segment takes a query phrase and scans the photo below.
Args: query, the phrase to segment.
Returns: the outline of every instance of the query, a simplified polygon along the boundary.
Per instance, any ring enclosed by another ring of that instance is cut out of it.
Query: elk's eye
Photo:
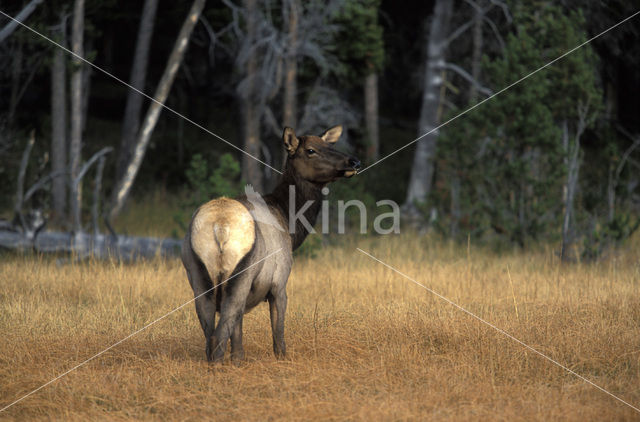
[[[312,149],[307,149],[306,151],[308,155],[312,155],[316,153],[316,151]]]

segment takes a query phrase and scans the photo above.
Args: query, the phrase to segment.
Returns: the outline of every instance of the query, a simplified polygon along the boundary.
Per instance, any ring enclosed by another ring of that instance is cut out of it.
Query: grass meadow
[[[399,236],[347,240],[341,245],[320,249],[313,258],[297,258],[288,286],[289,302],[286,324],[288,358],[279,362],[273,357],[267,304],[244,316],[245,363],[210,365],[205,361],[203,336],[192,303],[1,413],[2,420],[52,419],[79,420],[444,420],[640,420],[640,414],[355,250],[357,245],[637,407],[640,401],[640,248],[631,247],[599,263],[561,266],[552,250],[498,255],[480,248],[448,245],[429,237]],[[61,265],[49,256],[5,255],[0,260],[0,403],[1,408],[192,298],[191,292],[179,259],[157,259],[131,264],[91,260]]]

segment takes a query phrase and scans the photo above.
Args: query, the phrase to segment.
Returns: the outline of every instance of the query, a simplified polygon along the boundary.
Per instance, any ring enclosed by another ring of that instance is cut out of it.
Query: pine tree
[[[337,56],[342,65],[338,68],[338,74],[350,85],[363,86],[366,134],[365,159],[368,163],[378,159],[379,152],[378,105],[378,73],[382,70],[384,59],[383,29],[378,20],[380,0],[347,0],[336,21],[343,29],[336,34]]]
[[[446,129],[440,151],[441,160],[457,168],[463,175],[464,220],[469,231],[482,232],[490,228],[521,246],[525,246],[528,241],[558,229],[565,208],[572,206],[567,199],[567,171],[579,164],[580,137],[597,113],[602,96],[597,86],[594,54],[587,45],[501,94]],[[530,6],[519,4],[514,11],[514,31],[507,37],[503,54],[493,60],[484,57],[483,73],[489,85],[496,91],[554,59],[585,40],[584,19],[580,12],[565,13],[558,7],[547,4],[533,13]]]

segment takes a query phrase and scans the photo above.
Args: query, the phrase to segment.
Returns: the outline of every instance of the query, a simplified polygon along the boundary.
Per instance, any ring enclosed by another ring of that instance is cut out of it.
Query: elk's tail
[[[219,224],[214,222],[214,237],[217,245],[221,254],[224,252],[224,248],[229,239],[229,233],[230,231],[228,226]]]

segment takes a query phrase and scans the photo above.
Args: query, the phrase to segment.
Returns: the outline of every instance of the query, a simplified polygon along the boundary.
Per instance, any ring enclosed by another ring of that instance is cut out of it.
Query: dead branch
[[[106,159],[105,154],[100,155],[98,163],[94,180],[93,202],[92,209],[92,213],[93,231],[94,235],[98,235],[99,233],[98,219],[99,211],[100,194],[102,186],[102,181],[103,171]]]
[[[15,209],[16,217],[13,223],[0,221],[0,248],[28,251],[66,253],[72,253],[81,258],[89,257],[104,258],[111,257],[126,260],[158,256],[176,256],[179,252],[181,243],[178,239],[144,237],[116,236],[106,219],[105,224],[112,234],[100,234],[98,228],[99,211],[103,172],[107,154],[114,150],[109,146],[97,152],[84,164],[75,180],[71,181],[77,186],[94,163],[98,162],[94,182],[92,213],[93,233],[89,234],[83,231],[71,232],[53,232],[41,231],[46,223],[40,209],[32,210],[28,225],[22,213],[22,207],[35,193],[55,178],[68,173],[68,171],[52,172],[35,183],[24,193],[24,187],[30,154],[35,143],[35,132],[32,131],[20,163]]]
[[[32,196],[34,194],[52,180],[56,178],[64,175],[68,175],[70,173],[67,171],[55,171],[57,172],[52,172],[46,176],[43,177],[31,186],[24,195],[23,203],[27,202]]]
[[[483,21],[488,24],[497,40],[500,45],[501,51],[504,52],[505,46],[504,40],[501,35],[496,25],[493,20],[488,17],[488,13],[495,5],[501,8],[509,24],[512,22],[512,18],[509,12],[508,6],[504,2],[496,0],[490,0],[491,4],[484,8],[483,8],[476,2],[472,0],[465,0],[465,2],[475,9],[477,13],[481,15]]]
[[[632,135],[621,126],[618,126],[618,130],[630,139],[632,140],[632,145],[624,152],[620,161],[616,169],[615,175],[616,185],[618,182],[623,169],[631,154],[636,148],[640,146],[640,136],[635,137]]]
[[[507,21],[510,25],[513,21],[513,19],[508,6],[505,2],[498,0],[489,0],[492,4],[498,7],[500,7]]]
[[[215,49],[218,45],[227,55],[231,56],[232,54],[231,50],[223,43],[218,41],[218,39],[232,28],[232,24],[227,25],[221,30],[216,33],[204,15],[201,15],[199,19],[206,31],[209,38],[208,55],[209,63],[210,67],[215,67]]]
[[[488,24],[497,40],[500,45],[501,51],[504,56],[505,47],[505,43],[504,40],[499,31],[497,27],[493,21],[485,15],[484,17],[483,15],[483,20]]]
[[[474,21],[475,20],[471,19],[459,27],[448,36],[443,42],[444,46],[448,46],[449,45],[456,39],[465,32],[473,25]]]
[[[482,85],[466,71],[461,67],[452,63],[445,63],[441,65],[436,65],[437,68],[441,69],[450,70],[454,72],[470,83],[475,86],[478,91],[488,96],[493,94],[492,90]]]
[[[204,7],[205,0],[194,0],[187,16],[184,21],[169,57],[163,74],[154,94],[154,99],[148,110],[137,137],[132,157],[125,170],[122,177],[118,180],[114,191],[110,213],[110,219],[114,218],[120,213],[129,194],[144,157],[148,144],[161,112],[162,107],[168,96],[179,68],[182,62],[193,30]]]
[[[72,182],[76,188],[91,166],[99,159],[105,155],[113,151],[113,147],[105,147],[100,150],[93,155],[90,159],[86,161],[76,177]]]
[[[30,136],[22,156],[18,175],[16,195],[16,199],[14,207],[14,213],[15,217],[19,222],[24,230],[26,227],[26,223],[22,214],[22,208],[24,200],[24,183],[29,159],[31,151],[35,143],[35,130],[31,129]]]
[[[265,105],[264,114],[264,119],[271,131],[274,136],[280,137],[282,130],[281,126],[276,119],[273,112],[269,106]]]

